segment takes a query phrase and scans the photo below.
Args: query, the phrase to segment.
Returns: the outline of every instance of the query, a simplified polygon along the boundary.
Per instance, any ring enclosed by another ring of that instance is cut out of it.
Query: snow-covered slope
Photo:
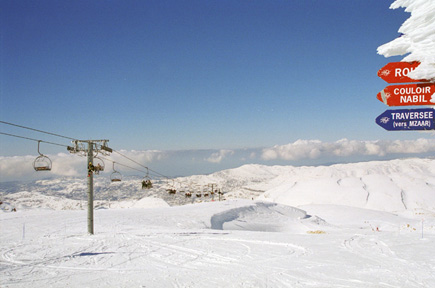
[[[435,211],[435,161],[431,159],[409,159],[381,162],[375,162],[335,165],[327,167],[312,167],[296,168],[292,174],[277,177],[275,180],[283,183],[268,190],[257,199],[265,200],[295,206],[310,204],[326,204],[343,205],[392,212],[408,210],[426,210]]]
[[[180,206],[142,209],[99,209],[95,211],[95,235],[86,235],[86,211],[76,210],[20,210],[15,213],[1,213],[1,228],[0,241],[0,287],[157,287],[320,287],[405,287],[410,288],[435,287],[435,263],[433,257],[435,250],[435,216],[425,215],[424,237],[419,219],[400,216],[385,212],[343,206],[313,205],[296,208],[283,205],[249,200],[228,200],[221,202],[198,203]]]

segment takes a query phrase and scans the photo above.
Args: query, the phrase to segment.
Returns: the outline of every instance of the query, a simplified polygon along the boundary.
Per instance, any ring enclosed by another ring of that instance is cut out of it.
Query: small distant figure
[[[88,170],[88,177],[90,177],[92,173],[93,173],[95,169],[94,165],[90,162],[89,161]]]
[[[97,165],[97,166],[94,167],[94,170],[95,174],[99,174],[99,172],[103,170],[103,168],[99,162]]]

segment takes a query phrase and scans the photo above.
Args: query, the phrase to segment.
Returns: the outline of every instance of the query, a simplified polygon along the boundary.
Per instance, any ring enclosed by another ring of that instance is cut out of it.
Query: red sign
[[[419,84],[393,85],[387,87],[383,90],[377,94],[377,99],[389,106],[400,106],[423,105],[435,105],[435,83],[421,83]]]
[[[396,83],[419,82],[427,82],[427,80],[416,80],[408,77],[409,72],[413,71],[416,67],[420,65],[420,62],[390,62],[378,71],[378,76],[384,80],[388,83]]]

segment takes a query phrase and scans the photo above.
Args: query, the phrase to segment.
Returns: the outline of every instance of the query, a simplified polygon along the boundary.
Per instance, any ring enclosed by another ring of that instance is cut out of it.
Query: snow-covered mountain
[[[171,206],[228,199],[256,199],[294,206],[313,204],[322,204],[343,205],[392,212],[408,210],[422,210],[435,211],[435,159],[414,159],[367,162],[310,167],[245,165],[238,168],[221,171],[208,175],[197,175],[169,180],[154,180],[152,189],[141,189],[142,178],[129,177],[120,182],[112,183],[105,177],[97,175],[94,179],[95,207],[134,207],[139,200],[146,198],[160,198]],[[58,210],[73,209],[86,209],[87,179],[67,178],[40,180],[25,183],[17,182],[0,183],[2,201],[17,209],[28,207],[37,208],[49,208]],[[176,189],[176,194],[168,194],[168,189]],[[190,193],[192,197],[185,197]]]

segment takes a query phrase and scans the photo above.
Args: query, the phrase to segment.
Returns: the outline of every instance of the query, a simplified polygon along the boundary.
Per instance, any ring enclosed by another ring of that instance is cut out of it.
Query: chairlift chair
[[[172,186],[168,189],[165,190],[167,190],[169,194],[176,194],[177,190],[176,191],[175,186],[174,179],[172,179],[172,185],[169,186]]]
[[[147,168],[147,172],[143,180],[142,181],[142,189],[151,189],[153,186],[151,180],[150,176],[149,178],[149,172],[147,167],[146,170]]]
[[[38,143],[38,152],[40,155],[35,159],[33,163],[33,167],[35,171],[50,171],[52,167],[52,161],[46,156],[40,153],[39,148],[41,140],[39,140]]]
[[[204,197],[208,197],[209,195],[208,186],[204,186],[202,193]]]
[[[121,172],[120,174],[119,172],[115,170],[114,166],[115,162],[113,162],[113,171],[110,177],[112,183],[113,182],[120,182],[122,178]]]

